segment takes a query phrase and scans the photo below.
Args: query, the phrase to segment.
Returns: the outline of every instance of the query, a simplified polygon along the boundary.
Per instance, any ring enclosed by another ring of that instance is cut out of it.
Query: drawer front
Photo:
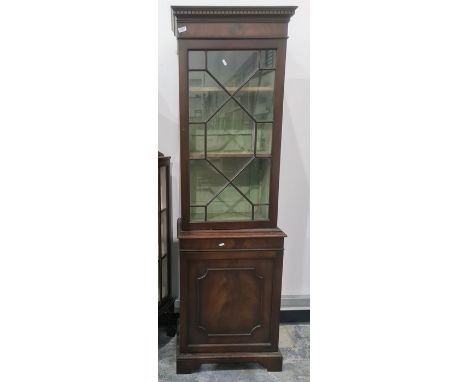
[[[277,351],[278,341],[279,309],[281,284],[282,252],[269,251],[235,252],[181,252],[181,305],[180,309],[181,329],[181,350],[187,352]]]
[[[270,237],[261,238],[255,237],[257,238],[221,238],[217,239],[213,238],[207,239],[180,239],[180,250],[218,250],[234,249],[238,250],[249,249],[275,249],[279,250],[283,249],[284,238]]]

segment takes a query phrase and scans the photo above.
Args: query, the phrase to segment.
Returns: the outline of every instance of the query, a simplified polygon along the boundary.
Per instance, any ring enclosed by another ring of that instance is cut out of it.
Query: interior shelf
[[[223,92],[223,89],[218,87],[206,87],[204,86],[200,87],[196,87],[192,86],[188,88],[190,92],[196,92],[200,93],[209,92]],[[270,92],[274,91],[272,86],[246,87],[245,86],[241,88],[239,92]],[[238,87],[226,87],[226,91],[227,90],[232,93],[239,89]]]
[[[236,158],[255,157],[253,156],[260,158],[271,158],[271,154],[269,153],[256,153],[255,155],[252,153],[245,153],[225,152],[211,152],[207,153],[207,159],[214,158],[224,158],[222,157],[231,158]],[[205,154],[203,153],[190,153],[189,158],[192,159],[205,159]]]

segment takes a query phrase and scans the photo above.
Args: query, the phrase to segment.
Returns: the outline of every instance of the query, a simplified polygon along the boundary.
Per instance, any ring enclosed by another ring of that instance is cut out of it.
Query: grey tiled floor
[[[309,377],[310,373],[309,368],[309,359],[310,355],[309,348],[309,324],[302,324],[298,325],[280,325],[280,333],[279,346],[283,356],[283,372],[267,372],[266,369],[255,363],[231,364],[208,364],[202,365],[200,369],[192,374],[184,375],[176,375],[176,337],[172,338],[166,336],[164,330],[159,330],[159,381],[226,382],[275,381],[310,381]]]

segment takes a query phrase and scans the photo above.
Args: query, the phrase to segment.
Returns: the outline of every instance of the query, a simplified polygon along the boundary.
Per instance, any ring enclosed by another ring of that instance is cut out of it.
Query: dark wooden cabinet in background
[[[286,54],[287,26],[297,7],[179,7],[173,6],[173,31],[178,39],[180,114],[181,215],[178,226],[180,253],[180,316],[177,361],[177,373],[191,373],[202,363],[227,362],[258,362],[271,371],[281,371],[282,357],[278,347],[284,233],[277,226],[277,216],[284,78]]]
[[[171,280],[171,248],[172,244],[171,221],[171,199],[170,176],[170,157],[158,152],[158,175],[159,179],[158,196],[158,271],[159,275],[158,294],[158,307],[159,325],[166,327],[166,331],[169,336],[174,336],[176,332],[176,317],[174,311],[174,303],[175,299],[172,295]]]

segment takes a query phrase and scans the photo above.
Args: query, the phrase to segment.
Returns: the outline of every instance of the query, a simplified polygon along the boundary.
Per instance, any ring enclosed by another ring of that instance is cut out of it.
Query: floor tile
[[[285,326],[280,326],[279,335],[279,345],[280,349],[285,348],[291,348],[295,345],[294,344],[288,330],[287,330]]]

